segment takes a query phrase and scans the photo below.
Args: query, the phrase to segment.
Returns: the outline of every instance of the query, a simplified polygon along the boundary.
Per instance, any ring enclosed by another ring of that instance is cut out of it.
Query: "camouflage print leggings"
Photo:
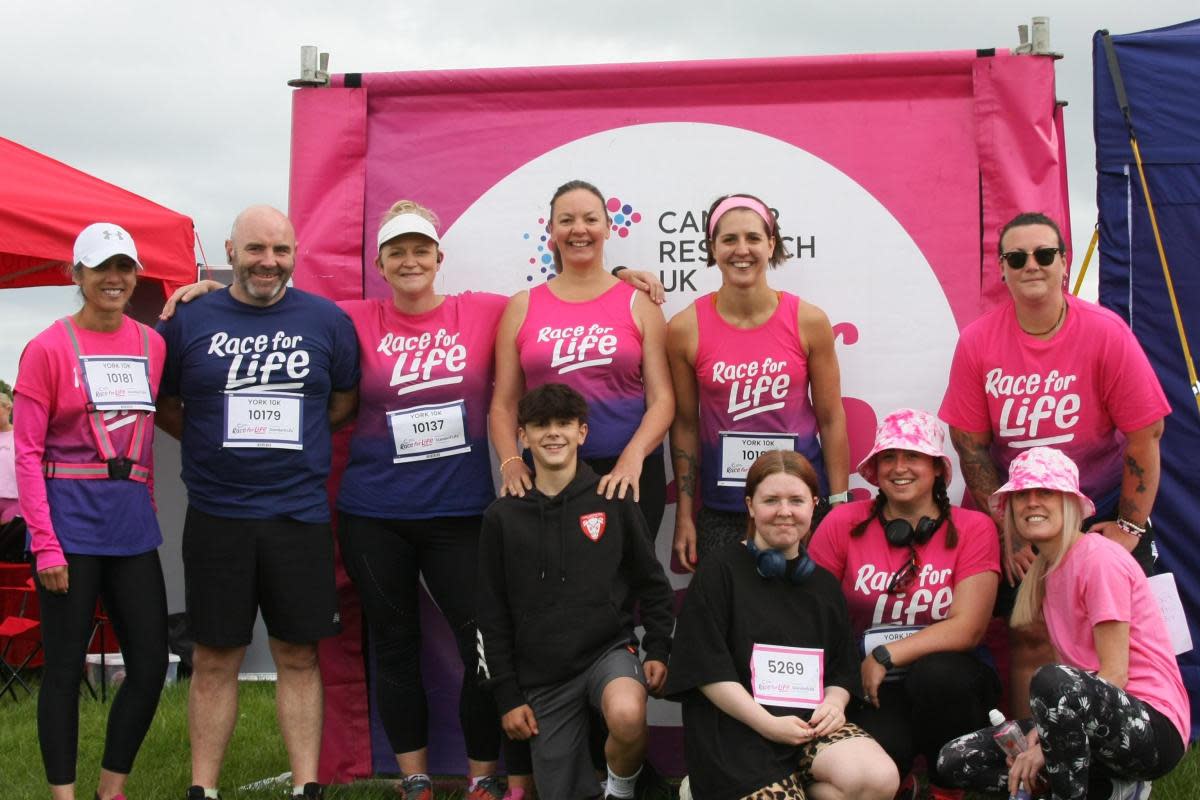
[[[1045,759],[1045,775],[1055,800],[1081,800],[1088,796],[1089,780],[1106,782],[1109,777],[1153,779],[1169,772],[1183,755],[1183,743],[1171,723],[1158,711],[1142,701],[1089,672],[1061,664],[1040,668],[1031,682],[1031,708],[1035,719],[1021,723],[1026,732],[1036,723]],[[1007,791],[1008,769],[1005,756],[993,739],[989,728],[951,740],[941,751],[938,761],[939,772],[950,785],[981,791]]]

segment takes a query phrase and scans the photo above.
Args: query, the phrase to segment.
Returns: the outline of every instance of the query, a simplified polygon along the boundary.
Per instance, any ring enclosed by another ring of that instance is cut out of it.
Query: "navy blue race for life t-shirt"
[[[265,308],[239,302],[225,289],[179,306],[174,317],[157,328],[168,345],[160,396],[178,396],[183,400],[182,473],[191,505],[211,515],[248,519],[288,517],[305,522],[326,522],[330,515],[325,483],[330,470],[331,436],[327,411],[331,391],[346,391],[356,387],[360,376],[355,332],[349,317],[328,300],[290,287],[279,301]]]

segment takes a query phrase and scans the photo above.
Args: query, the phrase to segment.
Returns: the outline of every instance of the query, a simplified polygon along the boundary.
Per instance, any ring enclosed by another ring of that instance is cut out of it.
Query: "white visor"
[[[380,250],[387,241],[405,234],[420,234],[439,244],[440,240],[434,227],[428,220],[418,214],[410,213],[403,213],[387,221],[379,230],[377,243]]]

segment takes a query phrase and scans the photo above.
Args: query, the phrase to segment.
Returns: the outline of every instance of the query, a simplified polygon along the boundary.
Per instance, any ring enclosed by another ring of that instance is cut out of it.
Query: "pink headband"
[[[770,210],[762,203],[755,199],[738,195],[732,195],[719,203],[710,216],[708,222],[708,235],[710,239],[714,236],[718,221],[728,211],[735,208],[742,208],[750,210],[758,214],[765,221],[768,233],[773,234],[775,228],[774,217]]]

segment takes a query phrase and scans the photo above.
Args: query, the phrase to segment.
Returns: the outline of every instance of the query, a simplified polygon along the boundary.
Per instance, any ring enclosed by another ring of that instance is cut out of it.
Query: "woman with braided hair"
[[[874,736],[897,764],[901,774],[908,773],[917,754],[926,756],[934,798],[957,797],[962,793],[944,788],[935,767],[939,750],[948,740],[982,726],[1000,691],[999,680],[989,655],[979,646],[989,621],[999,579],[999,548],[996,528],[988,515],[951,506],[947,491],[953,469],[943,450],[944,433],[936,417],[923,411],[903,408],[885,417],[878,427],[873,448],[857,468],[860,476],[880,489],[875,499],[845,503],[831,511],[808,544],[811,558],[839,579],[848,603],[851,625],[860,642],[863,697],[847,707],[847,718]]]

